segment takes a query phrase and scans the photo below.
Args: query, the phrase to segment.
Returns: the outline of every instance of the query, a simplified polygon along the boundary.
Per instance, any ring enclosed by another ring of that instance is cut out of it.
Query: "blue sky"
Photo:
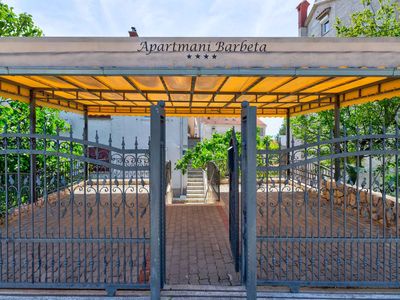
[[[266,37],[279,36],[297,36],[297,14],[296,7],[301,0],[2,0],[6,3],[14,7],[17,12],[27,12],[33,15],[36,24],[42,28],[46,36],[127,36],[127,32],[131,26],[135,26],[140,36],[227,36],[262,36]],[[278,130],[282,119],[267,119],[268,133],[274,135]]]

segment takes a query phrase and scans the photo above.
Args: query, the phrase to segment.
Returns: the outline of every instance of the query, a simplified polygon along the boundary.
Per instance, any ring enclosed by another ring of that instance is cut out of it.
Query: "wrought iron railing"
[[[166,192],[166,203],[168,204],[172,204],[173,198],[172,178],[172,165],[171,161],[167,161],[165,165],[165,175],[166,189],[165,194]]]
[[[221,178],[220,172],[217,166],[214,162],[208,162],[206,171],[207,173],[207,186],[208,186],[206,194],[206,199],[210,198],[217,201],[220,201],[220,176]]]
[[[295,291],[301,286],[394,287],[400,287],[399,270],[400,255],[398,250],[400,245],[399,198],[399,132],[397,128],[395,133],[348,136],[303,144],[286,149],[273,150],[269,149],[258,151],[257,235],[258,285],[288,285]],[[359,172],[362,163],[368,163],[369,167],[366,175]],[[349,165],[354,165],[357,172],[349,174]],[[283,159],[289,155],[290,159],[288,163]]]
[[[165,169],[166,185],[171,185],[172,177],[172,166],[171,161],[167,161],[166,164]]]
[[[149,149],[141,149],[136,142],[133,148],[126,148],[123,141],[120,148],[113,146],[111,140],[108,145],[99,144],[97,135],[94,142],[59,135],[14,133],[6,132],[0,133],[0,198],[1,202],[0,249],[0,287],[41,288],[82,288],[91,289],[106,288],[111,295],[117,288],[149,289],[150,239],[149,184],[147,180],[150,168]],[[110,153],[110,160],[100,160],[97,149],[92,157],[85,155],[85,150],[89,147],[105,149]]]

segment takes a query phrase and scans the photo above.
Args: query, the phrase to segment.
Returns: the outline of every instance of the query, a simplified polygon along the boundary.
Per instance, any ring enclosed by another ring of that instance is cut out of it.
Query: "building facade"
[[[99,142],[108,146],[110,133],[112,138],[112,145],[120,147],[124,137],[125,148],[134,148],[136,139],[139,148],[147,148],[150,136],[150,117],[128,116],[118,117],[89,117],[88,122],[88,132],[90,141],[95,141],[96,133],[97,132]],[[166,134],[166,160],[171,161],[172,167],[172,186],[175,197],[179,197],[186,192],[186,176],[180,171],[174,169],[175,164],[182,156],[188,145],[188,134],[187,136],[188,127],[187,118],[171,117],[167,119]],[[62,112],[60,116],[70,123],[75,137],[82,138],[84,120],[83,116],[72,113]]]
[[[362,10],[364,7],[360,0],[316,0],[308,13],[309,2],[305,0],[299,4],[297,8],[299,16],[299,36],[308,37],[335,37],[337,34],[334,26],[338,18],[342,21],[344,25],[348,25],[351,19],[351,15],[355,12]],[[372,7],[375,9],[379,8],[379,0],[371,0]],[[400,3],[400,0],[394,0],[392,1]]]
[[[210,139],[214,133],[222,134],[226,133],[226,132],[234,127],[236,132],[241,132],[241,118],[230,118],[198,118],[198,134],[199,138],[204,139]],[[266,132],[266,125],[261,119],[257,119],[257,126],[260,131],[260,136],[264,137]]]

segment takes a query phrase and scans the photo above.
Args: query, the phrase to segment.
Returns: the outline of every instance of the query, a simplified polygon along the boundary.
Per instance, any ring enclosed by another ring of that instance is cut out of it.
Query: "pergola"
[[[151,105],[161,100],[165,101],[167,116],[239,116],[242,101],[246,101],[257,108],[257,116],[281,117],[292,116],[393,97],[400,94],[400,42],[395,38],[351,39],[323,38],[115,38],[2,38],[0,50],[0,96],[29,103],[34,95],[37,105],[92,115],[149,115]]]
[[[31,135],[30,162],[30,191],[32,200],[35,193],[36,160],[36,105],[85,114],[84,145],[88,145],[88,117],[106,115],[151,115],[150,169],[151,251],[151,280],[152,299],[159,299],[165,268],[163,223],[165,216],[163,196],[163,168],[165,157],[165,116],[241,116],[242,132],[241,173],[245,175],[242,179],[242,200],[246,207],[243,211],[246,237],[242,253],[248,299],[254,299],[256,294],[257,271],[256,252],[256,173],[257,169],[256,128],[256,116],[287,117],[288,140],[290,135],[290,117],[330,109],[335,109],[335,150],[330,159],[340,164],[339,150],[339,113],[341,107],[400,96],[400,41],[396,38],[371,38],[349,39],[327,38],[129,38],[0,38],[0,96],[24,102],[30,104]],[[335,178],[338,178],[339,167],[335,167]]]

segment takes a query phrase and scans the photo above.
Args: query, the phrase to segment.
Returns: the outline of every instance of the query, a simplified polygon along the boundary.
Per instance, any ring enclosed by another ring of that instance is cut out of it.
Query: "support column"
[[[340,95],[336,95],[335,101],[334,112],[334,138],[336,139],[340,137]],[[340,168],[340,159],[336,158],[334,162],[335,167],[334,174],[334,179],[337,180],[339,179],[341,175]],[[340,153],[340,143],[335,143],[335,153]]]
[[[165,242],[165,170],[165,105],[162,101],[156,105],[151,105],[150,153],[150,209],[151,227],[150,232],[151,254],[151,270],[150,277],[151,299],[160,299],[160,291],[164,284]]]
[[[84,116],[83,138],[83,139],[85,143],[84,146],[84,155],[86,159],[88,156],[88,144],[87,146],[88,138],[88,114],[87,107],[85,107]],[[88,164],[85,160],[84,165],[84,179],[85,183],[87,181],[89,176],[88,169]]]
[[[286,143],[287,151],[287,156],[286,161],[287,159],[287,165],[291,164],[290,163],[290,150],[289,150],[291,147],[291,138],[290,119],[290,109],[287,109],[286,124]],[[287,169],[287,178],[289,179],[291,174],[290,169]]]
[[[32,203],[36,202],[37,198],[36,187],[36,180],[37,172],[36,159],[36,155],[31,153],[30,158],[30,196],[31,194],[30,202]],[[30,134],[32,135],[36,134],[36,122],[37,124],[36,115],[36,102],[35,95],[34,91],[30,90],[30,101],[29,105],[30,113],[29,111],[30,129]],[[31,137],[30,144],[30,150],[32,151],[36,150],[36,138]]]
[[[242,102],[241,124],[242,128],[242,138],[241,173],[242,195],[241,199],[242,207],[242,279],[246,287],[247,295],[247,299],[256,299],[257,276],[256,243],[256,213],[257,209],[256,196],[256,158],[257,152],[256,147],[257,117],[256,112],[256,107],[250,107],[248,102]]]

